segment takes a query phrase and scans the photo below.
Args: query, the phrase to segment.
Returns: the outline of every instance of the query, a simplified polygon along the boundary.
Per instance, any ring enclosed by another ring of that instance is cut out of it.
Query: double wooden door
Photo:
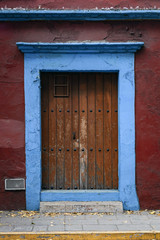
[[[47,73],[41,72],[41,114],[42,136],[42,189],[69,189],[118,189],[118,82],[117,73]]]

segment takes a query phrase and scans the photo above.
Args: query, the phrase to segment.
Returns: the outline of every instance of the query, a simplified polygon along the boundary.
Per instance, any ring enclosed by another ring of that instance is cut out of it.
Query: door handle
[[[76,138],[76,134],[77,133],[73,132],[73,137],[74,141]]]

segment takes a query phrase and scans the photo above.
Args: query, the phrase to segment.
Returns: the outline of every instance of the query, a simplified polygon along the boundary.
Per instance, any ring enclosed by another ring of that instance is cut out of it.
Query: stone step
[[[118,201],[99,201],[83,202],[65,201],[58,201],[54,202],[40,202],[40,212],[42,213],[46,212],[63,213],[93,213],[97,212],[102,213],[109,213],[107,212],[116,213],[122,213],[123,211],[123,206],[122,202]]]

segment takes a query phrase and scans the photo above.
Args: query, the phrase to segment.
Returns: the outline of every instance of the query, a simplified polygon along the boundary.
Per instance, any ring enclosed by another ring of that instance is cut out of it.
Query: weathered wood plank
[[[112,133],[111,126],[111,85],[112,75],[110,74],[104,74],[104,188],[107,189],[111,189],[112,187],[112,160],[111,155],[112,151],[111,138]]]
[[[99,189],[103,189],[103,110],[103,102],[104,104],[103,96],[103,74],[99,73],[97,73],[96,76],[96,188]]]
[[[95,148],[96,150],[95,141],[95,129],[96,125],[95,112],[95,100],[96,102],[95,95],[95,90],[96,92],[95,85],[96,81],[95,80],[95,74],[93,74],[89,73],[88,76],[88,189],[94,189],[95,187]]]
[[[64,132],[65,148],[65,189],[69,189],[68,190],[72,188],[72,130],[71,113],[72,115],[71,101],[72,97],[71,96],[71,91],[69,91],[69,96],[64,98],[64,112],[65,110],[64,116],[65,114],[64,122],[65,134]],[[71,75],[68,74],[67,76],[69,83],[69,87],[70,89],[71,79]]]
[[[56,99],[54,96],[54,77],[53,73],[49,73],[49,133],[48,131],[49,139],[49,189],[56,189],[56,151]]]
[[[113,185],[113,189],[118,189],[118,85],[117,76],[116,74],[112,74],[112,163]]]
[[[72,90],[71,88],[72,94],[72,148],[73,166],[73,188],[75,189],[79,189],[80,185],[80,178],[79,159],[79,74],[74,73],[73,75],[72,73]]]
[[[64,115],[64,98],[60,97],[57,97],[57,189],[64,189]]]
[[[79,95],[80,107],[79,105],[80,113],[80,127],[79,131],[80,137],[79,136],[80,142],[80,188],[82,189],[86,189],[87,187],[87,164],[88,160],[87,147],[87,83],[86,78],[87,80],[87,74],[83,73],[83,75],[81,72],[80,76]]]

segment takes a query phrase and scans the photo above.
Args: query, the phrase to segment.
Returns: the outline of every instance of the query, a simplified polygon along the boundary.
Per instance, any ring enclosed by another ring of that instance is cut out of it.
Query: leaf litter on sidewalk
[[[110,215],[112,216],[118,213],[113,213],[109,212],[103,213],[98,212],[90,213],[92,212],[88,213],[84,212],[84,213],[77,212],[69,213],[51,212],[41,213],[37,211],[30,211],[23,210],[19,211],[12,211],[6,214],[9,215],[7,216],[14,217],[19,216],[23,218],[33,218],[35,216],[48,216],[53,217],[62,215],[67,216],[74,216],[89,215],[95,215],[103,217],[101,216],[105,215]],[[123,214],[128,215],[136,214],[140,215],[146,212],[149,214],[153,215],[160,216],[160,210],[149,210],[145,209],[147,210],[133,211],[124,211]],[[1,214],[5,213],[5,211],[0,211],[0,215]]]

